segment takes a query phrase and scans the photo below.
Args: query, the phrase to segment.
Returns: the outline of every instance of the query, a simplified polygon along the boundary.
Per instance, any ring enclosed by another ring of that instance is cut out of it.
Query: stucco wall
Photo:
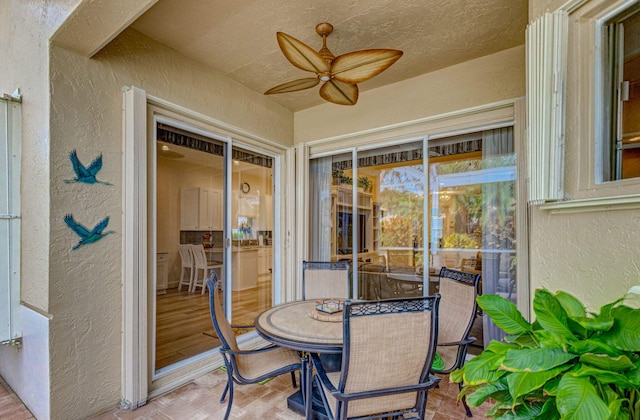
[[[295,143],[305,142],[413,120],[523,96],[525,92],[525,53],[524,46],[519,46],[424,75],[373,90],[361,92],[357,105],[350,107],[327,103],[295,114]]]
[[[0,374],[20,397],[38,419],[49,419],[49,321],[48,317],[49,235],[49,119],[48,38],[80,0],[25,1],[21,0],[2,0],[0,4],[0,80],[0,94],[11,94],[19,87],[23,97],[22,107],[21,224],[21,301],[25,304],[20,311],[23,340],[22,350],[12,346],[0,346]]]
[[[51,246],[50,306],[53,317],[51,325],[51,417],[71,419],[86,417],[117,406],[121,399],[122,261],[122,184],[128,180],[122,180],[122,87],[133,85],[145,89],[147,93],[284,145],[293,144],[293,117],[289,111],[272,103],[261,94],[253,92],[198,63],[192,61],[132,30],[127,30],[91,60],[56,46],[51,49]],[[72,213],[75,219],[90,229],[106,216],[110,217],[108,228],[116,232],[95,243],[72,250],[79,238],[62,221],[66,213]],[[103,167],[97,178],[114,185],[64,183],[74,176],[68,154],[76,148],[80,159],[86,166],[98,155],[103,155]]]

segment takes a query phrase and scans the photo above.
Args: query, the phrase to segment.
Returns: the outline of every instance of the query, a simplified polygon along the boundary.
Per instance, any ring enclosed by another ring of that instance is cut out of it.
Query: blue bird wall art
[[[93,184],[98,183],[106,185],[113,185],[110,183],[97,180],[96,175],[102,167],[102,153],[90,163],[89,168],[85,167],[79,160],[75,149],[69,153],[69,155],[76,177],[69,180],[65,180],[65,183],[75,183],[77,182],[89,184]]]
[[[108,234],[116,233],[110,230],[105,232],[103,232],[109,221],[109,217],[107,216],[90,231],[83,225],[75,221],[71,214],[68,214],[63,218],[68,227],[72,229],[81,239],[72,249],[75,250],[84,245],[96,242]]]

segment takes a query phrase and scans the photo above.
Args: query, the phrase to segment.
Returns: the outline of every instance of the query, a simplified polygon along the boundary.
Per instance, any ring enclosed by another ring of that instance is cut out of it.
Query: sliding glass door
[[[310,202],[309,259],[321,261],[348,261],[352,263],[354,299],[377,299],[428,295],[438,292],[438,271],[444,266],[483,275],[480,293],[498,293],[516,302],[515,266],[517,262],[515,230],[516,198],[516,157],[514,153],[513,128],[505,128],[430,140],[409,141],[405,143],[310,158]],[[485,319],[488,336],[499,338],[501,333]],[[483,322],[481,318],[476,325],[482,335]]]
[[[219,277],[226,315],[234,324],[249,325],[260,311],[271,306],[273,301],[272,283],[273,253],[271,249],[274,229],[273,170],[274,158],[258,151],[231,145],[230,140],[172,120],[158,119],[155,128],[154,211],[155,228],[153,233],[156,264],[153,303],[154,336],[153,355],[153,370],[157,376],[184,365],[219,346],[220,342],[213,328],[209,311],[209,293],[204,281],[213,269]],[[239,335],[250,330],[239,330]]]

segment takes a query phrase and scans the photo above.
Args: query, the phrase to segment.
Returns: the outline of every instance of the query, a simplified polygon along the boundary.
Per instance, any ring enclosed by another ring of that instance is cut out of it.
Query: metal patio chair
[[[441,298],[439,309],[439,334],[437,344],[437,353],[442,357],[444,365],[440,370],[432,369],[432,373],[447,374],[462,367],[466,359],[468,346],[477,339],[469,336],[473,323],[477,315],[477,304],[476,299],[481,275],[469,273],[442,267],[439,276],[439,291]],[[472,417],[469,407],[464,398],[462,400],[467,416]],[[462,388],[462,382],[458,385]]]
[[[255,350],[241,350],[238,346],[233,328],[245,328],[249,326],[231,326],[225,316],[218,287],[218,277],[213,269],[206,282],[210,292],[210,311],[213,325],[221,343],[220,350],[224,361],[228,379],[225,389],[222,394],[220,402],[224,402],[227,392],[229,392],[229,398],[224,419],[228,419],[232,405],[234,393],[234,383],[239,385],[254,384],[273,377],[290,372],[295,388],[295,371],[299,371],[301,367],[301,360],[296,351],[272,345],[266,348]]]
[[[315,355],[311,356],[317,373],[314,379],[319,390],[328,419],[368,418],[391,417],[411,415],[419,419],[424,419],[428,390],[436,385],[439,379],[430,373],[438,332],[438,307],[440,295],[426,297],[356,302],[346,301],[344,308],[344,337],[342,369],[333,373],[325,371],[322,361]]]

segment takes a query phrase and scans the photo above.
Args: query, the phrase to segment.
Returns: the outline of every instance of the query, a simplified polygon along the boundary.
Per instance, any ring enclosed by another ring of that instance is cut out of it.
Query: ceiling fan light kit
[[[389,49],[372,49],[357,51],[340,55],[335,57],[326,46],[326,38],[333,32],[333,26],[327,22],[316,25],[316,31],[323,41],[322,48],[317,52],[312,48],[293,37],[282,32],[277,32],[278,43],[285,57],[296,67],[303,70],[315,73],[316,77],[298,79],[278,85],[266,91],[265,94],[277,94],[298,91],[314,87],[323,82],[319,92],[321,97],[330,102],[342,105],[356,105],[359,93],[357,83],[365,81],[377,75],[388,68],[402,56],[403,52],[399,50]]]

